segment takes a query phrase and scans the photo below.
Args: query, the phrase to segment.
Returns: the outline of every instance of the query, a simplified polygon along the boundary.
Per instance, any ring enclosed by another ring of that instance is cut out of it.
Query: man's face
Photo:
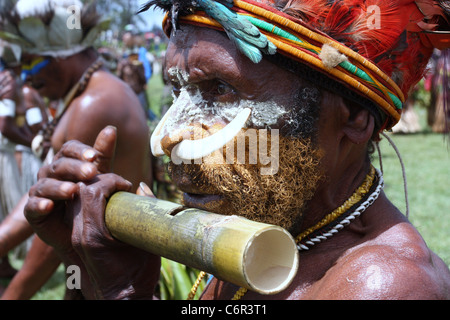
[[[123,36],[122,39],[124,45],[128,48],[133,48],[135,43],[134,41],[134,37],[130,32],[126,32]]]
[[[298,119],[298,112],[293,112],[296,106],[303,108],[297,101],[299,89],[303,85],[298,77],[266,61],[255,65],[238,51],[223,33],[205,28],[182,26],[171,39],[166,58],[166,71],[174,87],[175,101],[158,128],[154,132],[152,139],[152,149],[155,155],[168,154],[171,158],[169,170],[173,180],[184,194],[183,199],[185,205],[227,215],[236,214],[253,220],[280,225],[289,230],[298,225],[307,202],[313,195],[321,175],[319,170],[320,152],[314,145],[311,135],[307,137],[292,136],[292,127],[302,126],[302,119]],[[203,157],[189,156],[189,149],[183,140],[195,140],[194,153]]]
[[[52,100],[56,100],[62,97],[61,85],[65,82],[61,78],[61,74],[57,60],[53,58],[44,56],[24,54],[22,58],[22,74],[27,77],[25,80],[34,88],[39,92],[39,94]]]

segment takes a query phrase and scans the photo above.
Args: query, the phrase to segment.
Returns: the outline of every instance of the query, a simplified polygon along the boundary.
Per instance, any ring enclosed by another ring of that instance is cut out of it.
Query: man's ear
[[[347,103],[344,103],[343,108],[347,109],[345,113],[347,115],[346,120],[343,127],[343,132],[352,143],[359,144],[365,143],[370,140],[373,135],[374,130],[375,126],[375,119],[368,110],[358,106],[353,106]]]

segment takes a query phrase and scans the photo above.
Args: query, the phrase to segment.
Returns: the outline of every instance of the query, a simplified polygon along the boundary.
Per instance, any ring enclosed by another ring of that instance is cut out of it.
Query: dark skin
[[[140,182],[152,184],[151,164],[149,153],[149,131],[143,111],[135,94],[120,80],[105,70],[100,70],[94,73],[85,91],[74,99],[58,124],[52,137],[52,147],[55,152],[59,151],[65,143],[71,144],[72,140],[82,141],[86,144],[93,145],[98,134],[102,129],[108,126],[115,132],[117,138],[114,147],[117,154],[113,165],[108,166],[107,172],[113,171],[127,178],[133,188],[137,188]],[[63,98],[78,81],[82,75],[97,58],[96,51],[91,50],[63,59],[52,59],[51,63],[38,74],[30,79],[33,86],[38,90],[41,95],[53,100]],[[34,242],[31,254],[37,259],[27,258],[26,263],[10,284],[2,299],[29,299],[48,278],[49,270],[53,270],[62,261],[53,250],[49,250],[49,246],[43,242]],[[103,172],[101,167],[96,167],[95,172],[90,165],[75,168],[82,176],[89,176],[94,173]],[[36,56],[25,55],[24,60],[25,64],[31,62]],[[87,153],[85,158],[93,162],[93,154]],[[52,164],[52,168],[56,169],[57,164]],[[44,254],[47,258],[41,259]]]
[[[16,119],[14,119],[16,130],[27,134],[22,134],[23,139],[26,141],[26,145],[31,145],[32,139],[47,121],[46,107],[42,99],[34,89],[25,84],[21,88],[21,96],[19,92],[11,94],[11,98],[20,98],[19,103],[16,107]],[[5,257],[9,251],[16,247],[20,243],[32,235],[33,231],[26,220],[23,214],[23,209],[27,201],[28,197],[23,197],[13,210],[8,215],[0,225],[0,257]],[[38,107],[41,111],[42,117],[42,122],[29,126],[26,122],[25,117],[27,110]],[[19,167],[21,173],[22,157],[22,152],[16,152],[15,156]],[[20,66],[18,70],[14,69],[15,74],[20,74]],[[15,80],[13,85],[18,86]],[[14,269],[14,274],[17,272]]]
[[[7,99],[14,101],[16,104],[16,114],[20,114],[20,109],[24,104],[24,96],[21,91],[21,86],[17,81],[16,76],[12,70],[5,70],[0,73],[0,100]],[[18,126],[16,122],[16,118],[7,116],[2,116],[0,119],[0,132],[11,141],[15,143],[30,147],[33,136],[33,131],[27,126]]]
[[[23,100],[23,104],[17,112],[20,118],[19,122],[21,127],[28,127],[31,132],[29,145],[31,145],[32,140],[35,136],[41,130],[48,120],[48,116],[45,103],[40,95],[31,87],[27,84],[24,84],[22,88]],[[26,121],[26,115],[27,111],[34,108],[39,108],[42,118],[40,122],[30,125]],[[21,171],[22,157],[21,153],[16,152],[16,158],[19,166],[19,170]]]
[[[118,190],[131,191],[130,184],[119,175],[107,174],[97,175],[96,167],[106,165],[113,157],[115,139],[109,129],[101,133],[92,149],[83,144],[73,142],[64,146],[56,157],[55,165],[41,169],[39,182],[32,188],[26,210],[27,219],[44,241],[54,246],[66,263],[79,265],[82,270],[82,290],[85,298],[105,298],[110,299],[131,298],[152,298],[159,271],[159,257],[129,247],[111,237],[104,224],[104,212],[107,199]],[[305,253],[301,252],[299,272],[288,289],[274,296],[265,296],[250,292],[243,299],[449,299],[450,273],[445,263],[429,250],[417,231],[382,192],[379,198],[358,218],[336,235]],[[292,97],[292,90],[299,81],[297,77],[266,61],[255,65],[242,56],[223,34],[212,30],[182,25],[181,30],[171,37],[167,55],[167,68],[177,68],[189,75],[187,85],[197,85],[208,96],[218,99],[242,98],[263,101],[268,94],[280,103],[286,102],[286,97]],[[303,223],[291,234],[296,235],[316,223],[347,200],[361,184],[371,167],[367,156],[367,148],[374,131],[374,120],[368,111],[347,107],[339,96],[325,94],[319,113],[317,144],[323,152],[320,166],[324,174],[303,215]],[[231,299],[238,289],[235,285],[214,279],[204,291],[202,299]],[[187,174],[174,175],[174,181],[180,188],[188,188],[191,177]],[[218,79],[234,90],[214,93],[213,87]],[[86,150],[92,150],[101,161],[95,164],[82,157]],[[163,148],[169,156],[174,145],[169,139],[163,140]],[[86,166],[92,167],[90,175],[80,176],[80,169]],[[116,275],[125,269],[130,278]],[[64,208],[63,201],[72,200],[70,206]],[[110,275],[100,271],[113,267]],[[278,124],[281,129],[284,124],[281,118]],[[204,204],[200,200],[197,207],[202,208]],[[63,219],[68,219],[70,224],[64,224]]]
[[[29,127],[26,123],[21,123],[24,118],[24,114],[26,111],[26,104],[35,99],[31,98],[29,92],[25,90],[19,82],[16,76],[21,72],[16,68],[10,68],[0,72],[0,100],[7,99],[14,101],[16,105],[15,109],[16,117],[6,116],[0,116],[0,131],[2,135],[6,137],[12,142],[26,146],[31,146],[31,142],[34,135],[33,128]],[[5,247],[8,245],[3,243],[0,246],[0,257],[2,257],[0,265],[0,276],[10,278],[16,273],[16,270],[11,267],[8,260],[5,256],[11,248]],[[16,152],[16,158],[18,161],[18,168],[20,173],[20,157],[18,157]],[[22,205],[21,220],[26,223],[25,219],[23,216],[23,207]],[[4,238],[3,237],[0,230],[0,238]],[[8,215],[5,219],[6,221],[9,217]]]

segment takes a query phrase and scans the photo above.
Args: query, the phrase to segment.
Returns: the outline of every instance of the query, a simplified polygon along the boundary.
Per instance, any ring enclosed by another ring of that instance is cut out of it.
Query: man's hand
[[[159,278],[160,258],[136,248],[132,247],[114,239],[105,226],[104,213],[107,201],[112,194],[119,191],[131,191],[132,184],[121,177],[110,172],[115,149],[116,133],[114,128],[108,127],[100,133],[93,148],[75,141],[67,142],[55,157],[52,164],[44,167],[40,170],[38,183],[30,189],[30,197],[25,209],[25,215],[39,237],[48,244],[54,247],[66,265],[77,265],[81,271],[82,293],[87,298],[117,299],[124,298],[151,298],[156,284]],[[148,190],[141,186],[141,191],[150,196]]]
[[[125,180],[114,174],[104,174],[99,176],[89,184],[79,183],[79,196],[75,197],[69,210],[73,218],[73,226],[71,239],[74,250],[81,259],[88,275],[82,278],[82,290],[86,298],[105,299],[152,299],[154,290],[159,279],[160,257],[154,255],[114,239],[106,227],[104,214],[108,198],[118,191],[129,191],[130,187]]]
[[[18,106],[22,100],[21,88],[19,84],[18,84],[14,75],[11,71],[7,70],[0,72],[0,100],[7,99],[14,101]]]
[[[71,240],[71,226],[65,213],[67,201],[73,200],[79,190],[77,182],[87,182],[93,179],[99,174],[109,172],[114,154],[116,135],[116,130],[112,127],[106,127],[99,135],[93,148],[76,141],[67,142],[56,155],[52,163],[41,168],[38,175],[38,182],[30,189],[28,202],[25,208],[25,215],[35,231],[42,240],[55,247],[59,252],[64,254],[72,251]],[[122,181],[122,185],[128,185],[122,189],[130,188],[131,184]]]

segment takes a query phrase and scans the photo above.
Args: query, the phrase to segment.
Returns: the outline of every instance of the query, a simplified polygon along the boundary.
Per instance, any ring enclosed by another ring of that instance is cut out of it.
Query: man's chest
[[[233,284],[220,281],[214,278],[205,289],[201,297],[202,300],[292,300],[313,299],[313,295],[316,291],[316,287],[321,286],[318,282],[311,284],[300,277],[296,277],[291,285],[284,291],[274,295],[264,295],[249,291],[242,291],[241,288]]]
[[[335,274],[336,269],[342,268],[340,261],[336,255],[332,254],[327,254],[322,252],[321,254],[313,254],[307,253],[300,255],[300,264],[296,275],[287,289],[275,295],[262,295],[254,292],[248,291],[241,297],[241,300],[300,300],[321,299],[321,297],[326,296],[326,288],[328,288],[329,282],[333,281],[329,274]],[[203,292],[202,299],[208,299],[231,300],[235,297],[239,296],[238,290],[240,289],[238,286],[218,280],[213,278]]]

